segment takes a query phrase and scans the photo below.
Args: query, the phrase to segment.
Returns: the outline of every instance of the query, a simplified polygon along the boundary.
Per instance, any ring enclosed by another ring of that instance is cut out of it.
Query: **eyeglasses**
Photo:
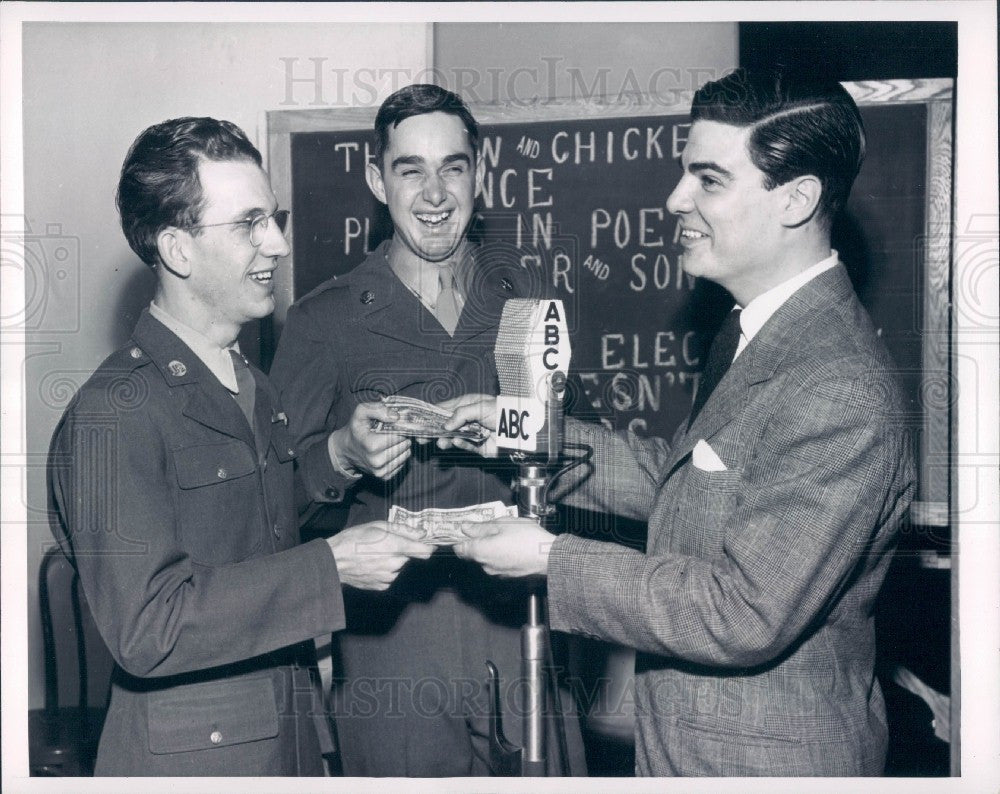
[[[290,214],[289,210],[279,209],[269,215],[259,215],[244,220],[210,224],[203,224],[185,227],[189,230],[235,225],[247,226],[249,231],[249,239],[252,246],[259,247],[263,242],[272,220],[276,223],[281,233],[284,234]]]

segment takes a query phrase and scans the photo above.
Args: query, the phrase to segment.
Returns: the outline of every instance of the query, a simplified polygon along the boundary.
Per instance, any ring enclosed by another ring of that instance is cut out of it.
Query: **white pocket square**
[[[726,471],[727,467],[708,443],[702,439],[697,442],[692,452],[692,462],[695,467],[706,472],[715,472]]]

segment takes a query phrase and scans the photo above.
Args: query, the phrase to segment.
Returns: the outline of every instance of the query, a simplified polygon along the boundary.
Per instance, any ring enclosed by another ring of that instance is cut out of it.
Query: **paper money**
[[[471,422],[455,430],[444,430],[444,424],[451,416],[450,412],[419,399],[396,395],[383,397],[383,403],[398,414],[398,419],[392,423],[373,419],[371,423],[371,432],[382,433],[392,433],[401,435],[438,438],[460,438],[479,443],[486,439],[486,432],[480,423]]]
[[[419,511],[411,511],[397,505],[391,506],[388,516],[389,523],[401,524],[412,530],[411,537],[426,543],[443,546],[455,544],[469,539],[462,531],[462,525],[468,523],[480,523],[517,515],[517,508],[497,501],[461,508],[444,509],[430,508]]]

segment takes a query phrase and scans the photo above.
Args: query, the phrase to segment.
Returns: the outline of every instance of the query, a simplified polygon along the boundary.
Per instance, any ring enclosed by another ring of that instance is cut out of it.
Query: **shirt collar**
[[[411,253],[401,245],[397,247],[390,242],[385,251],[385,257],[390,268],[404,286],[428,307],[434,307],[440,287],[439,274],[442,266],[451,265],[455,278],[455,289],[461,296],[467,293],[467,278],[473,256],[473,247],[464,240],[452,258],[444,262],[428,262]]]
[[[158,320],[186,344],[221,383],[232,393],[239,392],[233,364],[229,351],[231,349],[239,353],[238,341],[228,348],[222,348],[203,334],[187,325],[159,306],[153,301],[149,308],[151,316]]]
[[[781,283],[753,299],[742,311],[740,317],[741,335],[735,356],[738,356],[771,317],[793,294],[810,281],[836,265],[840,259],[836,250],[831,250],[831,255],[825,259]]]

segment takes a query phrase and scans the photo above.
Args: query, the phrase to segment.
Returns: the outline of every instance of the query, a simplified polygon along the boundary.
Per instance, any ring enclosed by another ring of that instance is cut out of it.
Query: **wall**
[[[740,23],[739,28],[740,65],[749,68],[764,68],[779,63],[791,69],[806,69],[814,74],[831,75],[842,81],[936,78],[957,76],[958,25],[954,22],[874,22],[794,22]]]
[[[429,26],[422,24],[384,26],[364,25],[27,23],[23,35],[23,96],[26,223],[28,227],[26,376],[28,536],[30,706],[42,706],[43,674],[36,580],[39,559],[51,539],[45,515],[44,457],[53,430],[69,397],[109,352],[125,343],[137,316],[152,296],[153,277],[128,248],[118,225],[113,197],[119,170],[129,144],[147,125],[180,115],[209,115],[237,122],[263,150],[263,110],[378,103],[395,88],[418,76],[427,63]],[[60,692],[66,702],[75,701],[76,689],[73,684]],[[104,693],[91,686],[91,702],[98,706]],[[63,648],[59,658],[73,657],[71,648]]]
[[[460,91],[468,101],[505,101],[531,102],[556,97],[617,96],[622,93],[691,90],[737,66],[737,25],[733,23],[543,23],[435,24],[434,29],[434,65],[448,86]]]

